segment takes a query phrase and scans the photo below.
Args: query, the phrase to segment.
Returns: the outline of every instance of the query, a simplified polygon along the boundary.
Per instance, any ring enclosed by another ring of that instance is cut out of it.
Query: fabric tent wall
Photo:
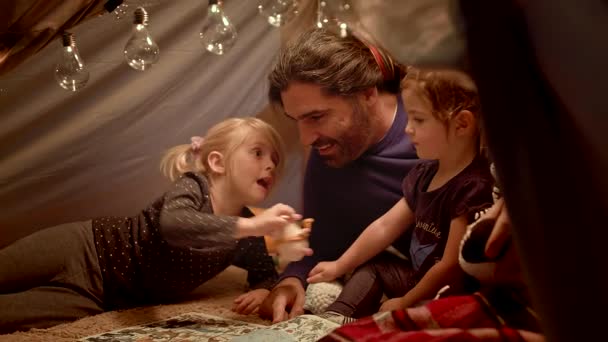
[[[75,34],[80,52],[91,73],[88,85],[78,93],[68,93],[55,84],[52,71],[61,48],[57,39],[30,58],[10,61],[16,68],[0,76],[0,238],[0,247],[35,230],[63,222],[103,215],[131,215],[164,190],[169,183],[158,172],[158,163],[164,149],[173,145],[188,142],[190,136],[201,134],[211,125],[230,116],[258,115],[277,127],[286,141],[289,154],[288,169],[273,195],[262,205],[268,205],[280,201],[300,208],[301,173],[305,151],[299,144],[295,124],[269,108],[266,97],[267,85],[266,77],[279,47],[316,21],[316,0],[301,0],[299,17],[282,29],[273,28],[258,14],[255,1],[225,1],[225,9],[240,33],[237,43],[227,55],[219,57],[205,52],[197,39],[207,2],[194,0],[151,0],[149,29],[161,50],[160,62],[147,72],[135,72],[123,61],[122,50],[131,33],[131,17],[116,20],[113,13],[87,19],[69,30]],[[435,63],[439,55],[453,57],[458,51],[446,8],[447,0],[411,1],[405,6],[398,0],[351,0],[355,29],[366,32],[391,50],[402,62]],[[57,23],[48,14],[36,22],[25,16],[24,2],[9,23],[18,20],[26,36],[16,44],[30,44],[36,32],[57,31],[71,15],[68,9],[32,1],[45,10],[60,10]],[[407,27],[408,34],[391,34],[394,25],[384,25],[387,13]],[[80,0],[69,3],[91,6],[90,2]],[[10,1],[2,8],[19,5]]]
[[[488,127],[494,127],[494,147],[500,150],[499,174],[509,174],[505,186],[514,185],[506,197],[515,223],[516,238],[531,279],[531,288],[552,341],[595,340],[596,329],[583,329],[602,326],[603,315],[580,314],[608,306],[604,278],[599,275],[606,265],[605,248],[606,196],[606,139],[605,62],[606,2],[599,0],[586,2],[505,0],[500,2],[441,0],[352,0],[364,27],[402,62],[457,67],[462,60],[463,38],[451,29],[445,6],[451,3],[469,4],[469,21],[483,23],[467,34],[477,42],[479,68],[476,73],[482,81],[483,96],[495,109],[488,112]],[[166,0],[157,8],[150,8],[153,33],[161,47],[161,63],[148,73],[139,74],[125,66],[120,52],[129,35],[128,20],[116,23],[110,14],[76,27],[80,49],[93,74],[89,86],[77,94],[68,94],[53,84],[52,67],[59,45],[50,46],[0,80],[0,246],[39,227],[94,215],[134,213],[167,185],[156,170],[162,149],[184,141],[227,116],[253,114],[265,107],[265,75],[278,46],[286,39],[255,15],[255,1],[226,1],[228,14],[236,21],[241,36],[232,53],[221,58],[202,54],[196,39],[204,2]],[[261,115],[279,121],[291,144],[290,170],[273,198],[298,206],[300,164],[292,128],[276,114],[264,109]],[[530,72],[536,83],[522,83],[524,70]],[[539,103],[555,107],[562,111],[536,110]],[[505,5],[513,5],[518,15],[511,16]],[[571,154],[584,163],[574,164]],[[558,117],[569,125],[555,124]],[[0,10],[0,19],[9,12]]]
[[[197,0],[162,1],[148,9],[150,16],[150,31],[161,50],[160,61],[147,72],[134,71],[123,61],[122,50],[131,33],[131,18],[117,20],[113,14],[107,14],[84,22],[71,30],[75,35],[80,52],[90,72],[89,84],[79,92],[71,93],[60,88],[53,79],[53,66],[59,56],[60,44],[57,40],[0,79],[0,192],[0,247],[37,229],[64,222],[104,215],[133,215],[166,188],[168,183],[160,174],[158,165],[164,149],[177,144],[188,143],[190,136],[203,134],[209,126],[228,117],[255,115],[265,109],[267,104],[267,75],[281,42],[281,33],[257,14],[255,1],[226,1],[226,12],[238,29],[238,42],[228,54],[220,57],[205,52],[197,39],[206,4]],[[301,182],[301,154],[292,137],[289,144],[290,155],[285,176],[265,205],[279,201],[298,207]],[[284,129],[293,129],[289,123],[281,122]]]
[[[17,0],[5,0],[0,3],[0,75],[6,74],[50,43],[64,30],[70,29],[84,21],[106,13],[105,0],[73,0],[67,1]]]

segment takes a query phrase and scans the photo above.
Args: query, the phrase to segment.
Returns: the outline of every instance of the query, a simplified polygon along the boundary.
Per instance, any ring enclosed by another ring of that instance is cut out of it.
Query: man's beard
[[[336,168],[344,167],[344,166],[360,157],[369,147],[369,141],[371,134],[371,126],[370,113],[361,105],[357,101],[352,101],[353,112],[352,121],[350,127],[346,128],[340,136],[336,139],[322,139],[318,142],[331,142],[335,144],[337,150],[335,155],[331,156],[321,156],[328,166]],[[316,145],[322,145],[318,143]]]

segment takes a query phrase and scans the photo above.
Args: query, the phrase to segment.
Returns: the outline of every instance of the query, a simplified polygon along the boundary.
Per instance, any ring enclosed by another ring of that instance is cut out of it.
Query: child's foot
[[[327,311],[318,315],[318,317],[325,319],[338,324],[341,325],[347,324],[356,321],[356,319],[351,317],[348,317],[336,312],[332,311]]]

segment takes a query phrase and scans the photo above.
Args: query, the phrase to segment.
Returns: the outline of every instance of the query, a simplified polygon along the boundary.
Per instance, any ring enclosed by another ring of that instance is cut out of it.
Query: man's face
[[[325,160],[326,164],[332,167],[341,167],[358,158],[369,146],[371,138],[371,129],[370,114],[357,96],[350,98],[339,96],[331,96],[323,94],[319,85],[297,82],[293,82],[281,94],[283,105],[286,115],[297,121],[301,143],[316,148],[320,156]]]

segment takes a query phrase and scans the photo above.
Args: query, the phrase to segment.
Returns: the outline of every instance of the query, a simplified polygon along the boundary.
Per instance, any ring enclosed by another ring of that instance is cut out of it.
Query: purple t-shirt
[[[310,236],[310,245],[315,255],[289,265],[280,278],[297,277],[306,285],[306,279],[309,272],[319,261],[335,260],[350,246],[368,225],[381,216],[403,197],[401,186],[402,180],[418,161],[414,148],[405,132],[407,117],[401,98],[397,95],[398,101],[397,113],[392,125],[383,139],[365,152],[361,157],[342,168],[334,168],[327,166],[314,148],[308,162],[304,181],[303,202],[304,206],[303,215],[315,219]]]
[[[463,215],[467,215],[468,223],[473,222],[475,213],[481,209],[491,206],[493,202],[492,191],[494,182],[492,177],[487,159],[478,155],[466,168],[442,186],[432,191],[427,191],[428,187],[438,168],[438,161],[425,161],[416,166],[403,181],[403,194],[409,206],[415,214],[415,223],[412,234],[409,251],[400,251],[404,254],[408,253],[413,267],[419,279],[437,262],[442,258],[449,232],[451,220]]]

